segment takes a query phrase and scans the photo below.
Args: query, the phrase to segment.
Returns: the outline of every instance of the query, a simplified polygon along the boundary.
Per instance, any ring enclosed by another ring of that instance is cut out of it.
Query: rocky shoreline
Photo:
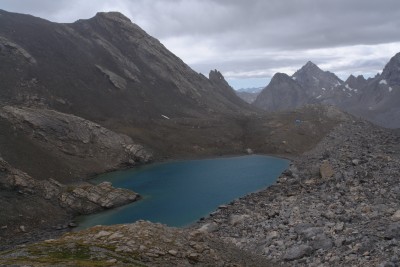
[[[392,131],[377,127],[365,121],[351,121],[340,124],[313,149],[294,160],[289,169],[282,174],[276,184],[260,192],[251,194],[220,208],[194,227],[209,232],[225,241],[233,243],[240,248],[261,255],[274,262],[295,266],[399,266],[400,212],[400,188],[399,184],[400,148],[400,137]]]

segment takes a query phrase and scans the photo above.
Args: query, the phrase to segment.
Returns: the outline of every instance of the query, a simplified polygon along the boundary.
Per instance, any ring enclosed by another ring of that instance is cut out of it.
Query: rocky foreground
[[[194,230],[170,228],[163,225],[140,221],[133,224],[109,226],[98,226],[76,233],[70,233],[57,240],[52,239],[36,244],[21,247],[15,250],[0,253],[0,264],[16,266],[175,266],[189,266],[193,265],[208,266],[271,266],[265,258],[240,250],[233,245],[224,243],[206,233]]]
[[[209,232],[225,241],[233,243],[238,247],[247,251],[251,251],[275,262],[291,266],[399,266],[400,244],[400,176],[399,172],[400,162],[400,137],[392,132],[378,128],[366,122],[345,122],[336,127],[319,145],[293,162],[290,168],[281,176],[276,184],[263,191],[249,195],[220,208],[198,225],[201,229]]]

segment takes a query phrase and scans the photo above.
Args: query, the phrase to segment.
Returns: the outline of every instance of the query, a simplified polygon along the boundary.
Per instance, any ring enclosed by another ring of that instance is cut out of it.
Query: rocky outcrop
[[[0,264],[12,265],[29,263],[29,266],[40,266],[47,265],[68,266],[73,265],[77,262],[83,266],[91,265],[102,266],[218,266],[271,266],[267,260],[259,256],[246,252],[241,251],[229,244],[224,243],[208,234],[192,230],[171,228],[158,224],[141,221],[132,224],[113,226],[97,226],[80,232],[67,234],[59,239],[54,239],[4,252],[0,252]]]
[[[72,187],[67,187],[65,191],[59,195],[58,199],[62,207],[67,208],[75,213],[82,214],[90,214],[105,209],[113,208],[119,206],[132,202],[138,199],[138,194],[126,189],[113,188],[111,182],[104,182],[97,185],[91,185],[89,184]]]
[[[14,246],[17,244],[41,240],[59,235],[68,230],[68,228],[76,226],[75,222],[71,221],[73,216],[92,213],[120,206],[135,201],[139,199],[139,195],[129,190],[112,187],[111,183],[106,182],[96,185],[86,183],[82,183],[71,185],[64,185],[52,179],[48,179],[38,180],[31,177],[27,174],[13,167],[0,157],[0,204],[1,208],[0,225],[0,250]]]
[[[398,199],[399,193],[400,137],[389,130],[384,130],[364,121],[349,121],[338,125],[317,147],[298,158],[280,178],[276,184],[265,190],[239,199],[216,211],[199,226],[213,224],[212,233],[224,240],[232,242],[240,248],[255,252],[278,263],[296,266],[395,266],[399,264],[398,238],[400,205]],[[232,227],[232,218],[242,218],[235,223]]]
[[[36,64],[37,62],[35,58],[31,55],[24,49],[18,45],[8,40],[4,37],[0,36],[0,54],[6,57],[14,58],[18,58],[19,57],[31,64]]]
[[[117,207],[134,201],[139,199],[139,194],[126,189],[114,188],[110,182],[105,182],[95,185],[87,183],[83,183],[74,185],[64,185],[52,179],[46,180],[36,180],[25,173],[10,166],[7,162],[0,158],[0,189],[4,190],[17,191],[21,194],[37,195],[47,200],[58,202],[60,206],[75,214],[88,214],[111,208]]]
[[[0,109],[0,117],[10,122],[13,126],[16,132],[21,133],[39,146],[45,149],[48,153],[61,160],[63,165],[67,165],[71,171],[69,179],[77,179],[77,176],[86,176],[91,173],[98,173],[124,166],[131,166],[140,163],[146,163],[150,161],[153,156],[141,145],[133,142],[131,138],[125,135],[118,134],[92,122],[76,116],[62,113],[53,110],[45,109],[22,107],[6,106]],[[54,179],[62,180],[56,171],[52,173]],[[65,174],[59,174],[61,176],[65,176]]]
[[[98,65],[95,66],[109,79],[109,80],[114,86],[115,88],[123,90],[126,89],[127,82],[125,79],[118,75]]]

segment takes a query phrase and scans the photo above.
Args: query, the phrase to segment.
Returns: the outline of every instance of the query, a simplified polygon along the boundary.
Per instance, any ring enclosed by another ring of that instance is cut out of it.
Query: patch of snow
[[[345,89],[343,87],[342,91],[345,92]]]
[[[345,84],[345,86],[348,90],[353,91],[353,87],[352,89],[348,84]]]
[[[383,84],[387,85],[387,81],[384,79],[380,81],[379,84]]]
[[[319,82],[319,78],[318,80],[317,78],[313,76],[313,78],[316,83]]]
[[[392,92],[393,89],[394,88],[390,87],[388,88],[389,92]]]
[[[315,98],[318,99],[322,97],[322,95],[319,95]]]
[[[166,119],[170,120],[170,118],[168,116],[164,115],[161,114],[162,117]]]
[[[358,89],[354,89],[354,90],[357,94],[358,90]]]
[[[323,88],[321,89],[324,91],[327,89]]]
[[[292,77],[293,80],[296,80],[296,77]]]

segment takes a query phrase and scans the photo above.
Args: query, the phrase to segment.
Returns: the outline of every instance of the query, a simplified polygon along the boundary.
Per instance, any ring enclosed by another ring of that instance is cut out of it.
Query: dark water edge
[[[238,198],[263,189],[274,183],[279,176],[289,166],[289,160],[269,156],[255,155],[249,156],[243,156],[209,159],[166,162],[142,166],[127,170],[117,171],[100,175],[91,181],[98,183],[105,181],[111,181],[115,187],[127,188],[139,193],[143,197],[139,201],[114,209],[91,215],[83,216],[76,218],[79,224],[78,231],[96,225],[107,225],[129,223],[142,219],[178,227],[188,226],[211,213],[220,205],[228,203]]]

